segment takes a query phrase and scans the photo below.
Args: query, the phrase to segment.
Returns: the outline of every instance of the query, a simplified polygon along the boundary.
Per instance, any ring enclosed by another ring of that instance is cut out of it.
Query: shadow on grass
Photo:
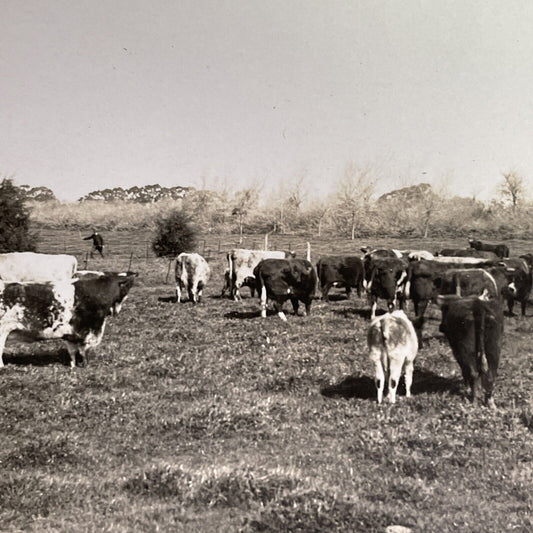
[[[158,297],[158,302],[167,303],[177,303],[177,298],[175,295],[173,296]]]
[[[12,353],[3,353],[3,360],[5,364],[9,364],[25,366],[31,365],[36,366],[48,366],[54,364],[61,364],[65,366],[70,366],[70,355],[66,349],[58,349],[54,350],[40,351],[32,354],[26,353],[22,354]],[[81,358],[78,353],[76,358],[77,364],[81,364]]]
[[[366,399],[375,399],[376,395],[376,389],[373,378],[366,376],[347,376],[339,382],[335,384],[322,387],[320,391],[323,396],[328,397],[341,397],[347,399],[353,398]],[[447,378],[439,376],[431,371],[424,369],[415,369],[413,379],[411,390],[412,395],[425,394],[434,394],[443,392],[447,392],[459,396],[463,395],[462,388],[462,382],[456,378]],[[398,395],[405,395],[405,384],[403,374],[398,387]]]
[[[371,310],[368,306],[367,308],[346,308],[337,310],[333,310],[333,313],[343,316],[345,318],[349,318],[354,316],[358,316],[365,319],[370,320]],[[386,313],[386,310],[382,309],[378,309],[376,312],[376,316],[380,316]]]

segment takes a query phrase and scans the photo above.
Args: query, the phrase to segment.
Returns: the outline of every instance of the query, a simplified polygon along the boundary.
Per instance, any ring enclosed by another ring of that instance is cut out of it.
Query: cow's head
[[[138,275],[138,273],[129,271],[127,272],[123,272],[116,274],[116,280],[118,284],[118,296],[114,300],[111,307],[111,315],[115,316],[119,314],[123,303],[126,299],[130,290],[133,285],[135,279]]]

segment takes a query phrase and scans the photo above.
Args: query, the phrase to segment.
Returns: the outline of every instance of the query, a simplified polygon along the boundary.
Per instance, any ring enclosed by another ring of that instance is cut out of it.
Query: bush
[[[197,239],[197,231],[190,223],[189,218],[180,210],[174,210],[168,216],[159,218],[156,222],[156,235],[152,243],[152,249],[158,257],[175,257],[183,252],[191,252],[195,247]]]
[[[0,185],[0,253],[23,251],[36,251],[37,236],[30,232],[30,211],[24,203],[25,193],[13,184],[11,179],[3,179]]]

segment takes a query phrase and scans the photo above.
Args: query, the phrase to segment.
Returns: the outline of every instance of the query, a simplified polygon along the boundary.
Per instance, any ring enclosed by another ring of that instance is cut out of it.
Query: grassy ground
[[[388,525],[405,525],[418,532],[533,531],[533,361],[529,344],[533,330],[533,310],[525,319],[507,318],[502,360],[495,395],[497,412],[469,404],[459,370],[438,330],[439,311],[430,307],[425,346],[416,358],[412,399],[401,396],[397,404],[378,406],[365,344],[368,310],[366,300],[335,293],[329,305],[316,300],[309,318],[289,316],[286,324],[274,315],[260,320],[258,299],[245,298],[242,304],[219,298],[224,262],[223,251],[235,244],[235,237],[210,237],[200,244],[210,258],[213,276],[200,306],[173,303],[174,285],[165,282],[169,264],[152,257],[146,246],[149,235],[120,232],[107,235],[108,257],[89,260],[88,268],[125,269],[129,263],[141,274],[119,316],[109,321],[103,341],[86,368],[68,369],[68,355],[59,344],[9,345],[0,379],[3,401],[0,413],[0,530],[47,532],[176,531],[199,532],[383,532]],[[41,251],[75,253],[83,268],[88,246],[77,233],[42,231]],[[354,251],[364,242],[313,241],[313,255]],[[434,249],[463,242],[379,242],[396,246]],[[304,239],[278,238],[273,246],[305,252]],[[531,251],[527,242],[510,242],[512,253]]]

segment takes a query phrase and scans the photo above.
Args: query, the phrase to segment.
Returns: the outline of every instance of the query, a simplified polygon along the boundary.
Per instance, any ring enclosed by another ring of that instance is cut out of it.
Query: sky
[[[488,199],[495,194],[503,173],[513,169],[522,175],[529,189],[533,182],[533,3],[527,0],[445,1],[401,0],[206,0],[0,0],[0,177],[13,177],[16,185],[49,186],[62,201],[72,201],[96,189],[149,185],[215,187],[223,183],[237,190],[258,183],[281,190],[300,179],[311,196],[322,197],[333,191],[350,164],[371,169],[378,179],[376,193],[425,181],[451,193]]]

